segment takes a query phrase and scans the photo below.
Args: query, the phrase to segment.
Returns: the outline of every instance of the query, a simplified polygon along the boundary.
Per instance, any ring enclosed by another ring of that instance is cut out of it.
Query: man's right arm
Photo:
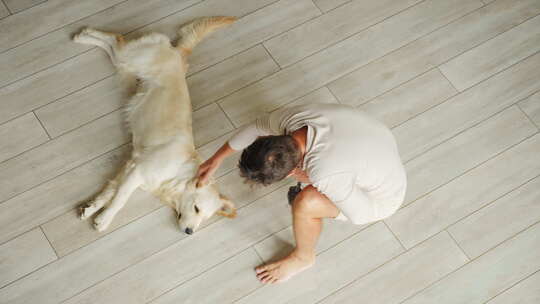
[[[235,150],[231,148],[228,142],[227,142],[217,150],[210,158],[200,165],[197,174],[198,179],[197,183],[197,187],[204,186],[219,167],[225,158],[226,158],[235,152]]]
[[[208,159],[200,166],[197,175],[198,179],[197,186],[205,185],[221,164],[225,159],[235,152],[242,150],[247,147],[259,137],[279,134],[279,130],[273,130],[270,126],[270,115],[266,115],[255,120],[254,122],[243,127],[235,134]]]

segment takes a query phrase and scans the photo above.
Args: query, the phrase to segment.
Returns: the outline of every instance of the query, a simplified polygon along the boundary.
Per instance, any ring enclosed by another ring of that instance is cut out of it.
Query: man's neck
[[[301,152],[302,156],[304,155],[306,150],[307,136],[307,126],[299,129],[293,132],[291,135],[297,144]]]

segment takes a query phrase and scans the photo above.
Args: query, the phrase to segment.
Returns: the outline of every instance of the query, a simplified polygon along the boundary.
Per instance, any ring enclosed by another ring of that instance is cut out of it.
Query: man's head
[[[269,136],[259,138],[243,151],[239,163],[240,175],[250,182],[264,185],[268,185],[281,180],[288,176],[297,166],[301,162],[302,154],[295,140],[289,135],[284,135],[280,136]]]

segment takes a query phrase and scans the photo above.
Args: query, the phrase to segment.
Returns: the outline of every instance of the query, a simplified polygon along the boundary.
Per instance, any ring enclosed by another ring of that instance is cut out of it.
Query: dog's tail
[[[198,18],[187,24],[181,26],[178,32],[180,37],[180,39],[177,44],[177,48],[186,56],[191,54],[193,48],[208,35],[218,29],[226,26],[234,22],[238,18],[234,17],[216,16],[214,17],[206,17]]]

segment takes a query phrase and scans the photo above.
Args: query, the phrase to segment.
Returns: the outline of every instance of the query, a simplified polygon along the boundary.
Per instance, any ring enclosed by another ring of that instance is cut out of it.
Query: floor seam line
[[[443,71],[441,68],[441,65],[440,65],[435,68],[439,71],[439,72],[446,80],[452,87],[457,93],[463,92],[459,90],[458,90],[454,83],[451,81]]]
[[[35,111],[32,111],[32,112],[34,116],[37,120],[48,137],[49,140],[53,139],[52,138],[48,131],[41,120],[39,118],[36,114]],[[23,153],[27,151],[29,150],[25,150]]]
[[[535,123],[532,119],[523,109],[519,103],[520,102],[524,100],[522,100],[520,101],[515,103],[515,104],[519,110],[523,113],[530,123],[534,126],[540,131],[540,126]],[[530,96],[537,94],[535,93]]]
[[[448,229],[452,226],[449,226],[442,231],[445,231],[453,241],[455,244],[465,256],[467,258],[468,262],[472,261],[472,259],[467,253],[461,246],[449,230]]]
[[[48,242],[48,243],[55,254],[56,258],[57,261],[58,259],[59,261],[60,257],[58,253],[47,235],[44,230],[42,226],[40,224],[39,228],[42,233]],[[52,262],[54,262],[53,260]]]

